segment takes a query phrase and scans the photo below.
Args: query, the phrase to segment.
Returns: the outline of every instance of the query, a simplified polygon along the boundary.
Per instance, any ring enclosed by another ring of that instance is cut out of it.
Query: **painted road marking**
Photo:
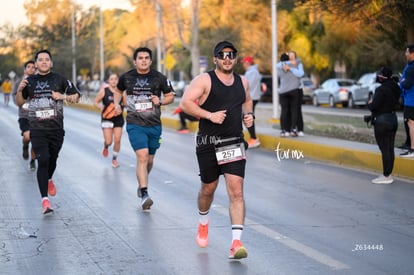
[[[245,224],[248,224],[249,227],[252,228],[259,233],[277,241],[290,248],[320,263],[336,270],[349,269],[350,267],[344,263],[341,262],[308,246],[303,244],[288,237],[280,233],[247,218],[245,220]],[[223,215],[228,215],[228,209],[221,206],[215,204],[213,209]]]

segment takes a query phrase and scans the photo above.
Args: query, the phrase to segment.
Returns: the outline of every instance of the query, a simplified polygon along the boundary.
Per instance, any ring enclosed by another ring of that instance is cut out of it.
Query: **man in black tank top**
[[[246,161],[246,155],[245,150],[247,146],[243,136],[243,122],[246,127],[251,127],[254,119],[252,104],[247,79],[232,72],[237,62],[237,50],[231,42],[223,41],[215,45],[213,62],[217,65],[215,70],[199,75],[191,82],[180,103],[182,110],[190,115],[200,118],[196,151],[202,184],[198,197],[199,219],[198,232],[196,238],[197,244],[201,247],[206,247],[208,243],[208,225],[209,219],[208,215],[219,180],[220,175],[224,174],[230,202],[230,217],[232,228],[232,243],[229,258],[234,259],[239,259],[247,257],[247,251],[240,241],[245,217],[245,206],[243,192],[243,185]],[[198,104],[194,103],[198,100]]]

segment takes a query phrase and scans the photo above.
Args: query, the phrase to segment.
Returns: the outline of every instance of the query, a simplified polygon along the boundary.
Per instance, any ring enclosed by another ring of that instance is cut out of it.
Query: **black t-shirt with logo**
[[[127,123],[143,126],[152,126],[161,125],[161,112],[160,106],[152,105],[151,96],[155,95],[161,98],[161,93],[165,94],[173,91],[169,80],[164,75],[157,71],[153,70],[146,74],[139,74],[134,68],[120,76],[117,87],[120,91],[126,91],[127,97],[127,118],[126,116]]]
[[[64,129],[63,118],[63,100],[54,100],[52,97],[52,91],[58,92],[62,94],[72,95],[73,94],[79,93],[75,86],[68,80],[62,76],[56,73],[50,72],[49,74],[43,75],[36,74],[27,78],[28,84],[23,90],[22,93],[23,98],[28,100],[28,105],[30,129],[45,129],[49,130],[56,129]]]

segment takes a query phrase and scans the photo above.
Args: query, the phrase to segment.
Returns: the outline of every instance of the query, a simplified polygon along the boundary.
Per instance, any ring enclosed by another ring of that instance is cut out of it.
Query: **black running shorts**
[[[18,120],[20,131],[21,129],[21,134],[22,136],[24,132],[29,131],[30,128],[29,121],[27,118],[19,118]]]
[[[239,176],[244,178],[245,172],[246,160],[241,160],[221,165],[218,165],[215,152],[215,148],[213,144],[209,144],[207,145],[201,145],[196,148],[196,152],[199,168],[201,181],[204,183],[211,183],[218,179],[221,174],[230,174]]]
[[[414,107],[408,106],[404,106],[404,118],[405,120],[409,119],[414,121]]]

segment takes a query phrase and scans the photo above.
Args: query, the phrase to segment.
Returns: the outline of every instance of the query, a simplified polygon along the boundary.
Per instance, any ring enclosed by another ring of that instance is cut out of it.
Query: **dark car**
[[[261,81],[261,90],[263,94],[262,95],[260,99],[261,102],[272,102],[272,76],[270,75],[263,75]]]

